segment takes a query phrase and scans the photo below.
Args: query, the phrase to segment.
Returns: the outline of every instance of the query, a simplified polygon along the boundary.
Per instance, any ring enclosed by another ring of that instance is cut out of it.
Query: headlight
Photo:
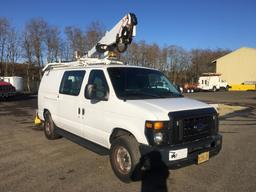
[[[163,145],[168,143],[168,133],[169,121],[146,121],[145,124],[145,134],[148,141],[150,145]]]
[[[154,142],[158,145],[160,145],[163,141],[163,134],[160,132],[158,132],[154,134]]]

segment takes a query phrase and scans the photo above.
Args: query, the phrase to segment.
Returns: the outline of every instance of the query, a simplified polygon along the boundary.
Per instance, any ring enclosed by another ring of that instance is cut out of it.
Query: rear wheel
[[[212,90],[214,91],[212,92],[216,92],[217,90],[218,89],[214,86]]]
[[[134,137],[130,136],[122,136],[117,138],[112,142],[112,143],[110,151],[110,160],[112,168],[116,176],[122,181],[127,183],[132,181],[132,175],[134,170],[136,166],[139,162],[140,158],[139,146],[138,143]]]
[[[45,136],[48,138],[46,139],[52,140],[57,139],[62,137],[56,133],[56,127],[51,117],[51,116],[50,112],[46,111],[48,112],[45,112],[44,130]]]

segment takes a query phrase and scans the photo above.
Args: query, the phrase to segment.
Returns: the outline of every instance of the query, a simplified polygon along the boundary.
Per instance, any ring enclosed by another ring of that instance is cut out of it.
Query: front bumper
[[[140,147],[140,151],[142,156],[147,154],[153,151],[157,151],[160,152],[162,160],[170,169],[175,169],[189,165],[194,164],[196,164],[198,159],[198,155],[204,152],[209,152],[209,157],[211,157],[217,155],[220,151],[222,147],[222,136],[219,134],[212,136],[202,139],[187,143],[177,145],[173,146],[152,146],[141,144]],[[189,149],[188,150],[187,157],[182,159],[177,160],[169,161],[169,151],[174,150],[184,149],[185,148]]]

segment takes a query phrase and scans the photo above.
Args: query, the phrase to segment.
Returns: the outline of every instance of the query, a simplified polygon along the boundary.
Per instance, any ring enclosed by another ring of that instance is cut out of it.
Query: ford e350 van
[[[62,136],[72,136],[74,141],[91,143],[103,147],[109,151],[111,165],[116,176],[123,181],[127,182],[131,181],[133,172],[141,157],[153,151],[160,152],[162,161],[170,168],[177,168],[192,164],[199,164],[206,161],[213,156],[220,152],[222,144],[222,137],[219,133],[218,114],[214,108],[205,103],[184,97],[167,78],[166,76],[157,70],[143,67],[123,65],[111,61],[107,63],[100,61],[101,62],[88,65],[80,64],[77,61],[69,64],[62,64],[48,65],[45,69],[38,93],[38,116],[44,123],[44,130],[45,134],[48,139],[56,139]]]

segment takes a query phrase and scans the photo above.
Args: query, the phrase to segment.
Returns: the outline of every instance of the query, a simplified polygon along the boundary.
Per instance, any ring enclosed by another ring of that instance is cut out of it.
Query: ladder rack
[[[114,64],[119,65],[123,65],[123,62],[117,60],[113,60],[106,58],[103,59],[93,58],[82,57],[77,61],[65,63],[50,63],[45,66],[42,70],[43,72],[49,70],[56,68],[60,68],[77,67],[86,67],[92,65],[109,65]]]

